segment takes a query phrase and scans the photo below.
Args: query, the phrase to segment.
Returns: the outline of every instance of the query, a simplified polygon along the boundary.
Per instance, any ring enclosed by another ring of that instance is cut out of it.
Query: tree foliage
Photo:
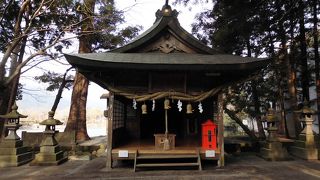
[[[60,87],[61,83],[64,79],[67,80],[72,80],[74,77],[72,75],[68,75],[65,79],[64,76],[59,73],[51,72],[53,71],[49,71],[40,76],[36,76],[35,79],[36,80],[40,82],[47,83],[48,83],[48,85],[46,89],[48,91],[54,91]],[[72,82],[68,82],[65,86],[65,88],[70,89],[72,86]]]
[[[80,1],[64,0],[66,1],[54,0],[26,0],[22,1],[4,0],[0,0],[0,53],[2,54],[0,62],[0,113],[3,114],[10,108],[17,96],[17,92],[22,90],[19,86],[19,81],[20,75],[26,72],[30,69],[42,63],[52,60],[59,61],[61,56],[63,49],[72,46],[76,37],[85,36],[89,37],[88,41],[92,46],[92,51],[113,48],[124,43],[129,39],[135,36],[141,27],[130,27],[118,28],[120,24],[124,22],[123,12],[115,9],[113,0],[96,0],[99,8],[89,11]],[[48,81],[50,77],[52,78],[48,88],[49,91],[57,88],[62,75],[55,74],[54,72],[47,72],[38,80]],[[81,31],[81,26],[88,18],[94,27],[86,32]],[[78,14],[87,13],[86,18],[82,19]],[[4,128],[1,120],[0,125],[0,132]]]
[[[298,124],[297,120],[287,120],[286,114],[293,110],[302,102],[304,98],[309,99],[309,89],[310,85],[314,84],[314,76],[311,76],[312,72],[316,72],[317,80],[319,76],[319,59],[315,60],[317,65],[312,66],[312,53],[307,53],[314,51],[317,55],[319,31],[317,30],[319,14],[319,1],[291,0],[287,1],[275,0],[257,1],[259,0],[211,0],[212,8],[199,13],[196,17],[192,31],[201,41],[211,46],[230,54],[245,56],[264,57],[271,57],[275,61],[268,68],[264,69],[255,76],[255,78],[235,85],[226,91],[227,97],[224,105],[232,105],[235,113],[240,112],[244,112],[252,117],[259,118],[271,104],[281,112],[281,123],[285,124],[290,121],[294,121]],[[187,5],[201,3],[206,3],[209,1],[193,0],[176,0],[175,3],[181,3]],[[297,135],[299,132],[299,124],[295,127]],[[281,129],[289,130],[282,126]],[[313,71],[313,66],[317,71]],[[286,102],[290,104],[285,106]]]

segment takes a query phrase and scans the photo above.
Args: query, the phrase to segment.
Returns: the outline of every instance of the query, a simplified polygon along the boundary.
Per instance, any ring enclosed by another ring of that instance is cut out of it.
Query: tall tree
[[[77,71],[75,77],[75,79],[71,99],[71,103],[68,121],[65,131],[75,130],[76,136],[76,141],[82,141],[90,139],[87,132],[86,118],[86,112],[87,98],[89,82],[87,78]],[[79,53],[90,53],[91,51],[90,36],[87,35],[86,32],[92,32],[93,28],[92,23],[93,25],[93,17],[95,4],[96,0],[84,0],[79,10],[81,19],[87,19],[82,23],[81,30],[79,38]]]
[[[297,83],[303,90],[303,97],[309,100],[309,72],[307,62],[308,58],[306,40],[307,29],[305,27],[307,14],[306,7],[307,3],[303,0],[298,0],[282,1],[278,0],[258,1],[245,1],[237,0],[233,1],[223,0],[212,0],[213,8],[200,13],[196,18],[196,22],[193,25],[193,32],[201,41],[228,53],[245,56],[251,55],[256,56],[266,55],[274,59],[278,62],[271,66],[269,73],[264,74],[264,80],[261,82],[270,83],[271,89],[276,90],[277,99],[273,99],[268,91],[263,91],[256,93],[255,87],[247,83],[243,83],[242,89],[252,89],[253,91],[245,91],[247,97],[253,96],[255,100],[256,111],[259,112],[259,100],[265,100],[279,105],[281,113],[281,124],[280,128],[288,134],[288,130],[294,136],[300,133],[299,122],[295,115],[289,117],[287,112],[292,112],[297,106],[297,98],[300,94],[296,89]],[[175,0],[178,2],[186,4],[191,3],[203,3],[209,1],[187,0]],[[301,73],[296,73],[297,67],[295,56],[299,55]],[[290,107],[284,105],[289,93],[290,100]],[[242,101],[238,101],[238,107],[242,107]],[[275,80],[270,74],[277,75]],[[290,51],[287,50],[290,44]],[[258,99],[255,94],[259,94]],[[240,89],[239,93],[243,93]],[[269,79],[274,81],[266,80]]]
[[[313,27],[313,46],[314,52],[315,70],[316,87],[317,97],[317,111],[320,111],[320,79],[319,75],[320,71],[319,62],[320,64],[319,49],[319,42],[318,21],[319,23],[318,17],[317,17],[319,13],[318,6],[320,6],[320,4],[318,0],[314,0],[312,1]],[[319,125],[320,119],[320,114],[319,112],[317,117],[318,121],[319,132],[320,134],[320,123]]]
[[[63,48],[72,45],[70,39],[82,34],[78,34],[82,23],[75,10],[80,10],[78,1],[38,0],[25,0],[21,1],[5,0],[0,0],[0,49],[2,54],[0,64],[0,114],[4,114],[16,98],[17,87],[19,80],[19,76],[36,66],[51,59],[59,60]],[[119,30],[117,27],[119,23],[123,22],[123,17],[121,11],[115,14],[114,7],[109,4],[114,2],[110,0],[100,0],[101,5],[99,10],[106,12],[104,15],[98,16],[94,19],[94,24],[100,28],[95,28],[95,32],[86,32],[97,38],[96,45],[91,48],[96,50],[113,48],[122,43],[135,36],[140,28],[134,27],[129,27]],[[4,121],[0,119],[0,137],[4,129],[3,126]],[[62,38],[68,33],[68,38]],[[28,54],[23,52],[28,48]],[[105,36],[99,35],[104,32]]]
[[[299,0],[298,3],[298,10],[299,36],[300,57],[300,63],[302,71],[302,75],[301,79],[302,83],[302,87],[303,99],[306,99],[308,102],[310,98],[309,93],[309,74],[308,65],[307,46],[306,37],[305,18],[305,4],[304,0]]]
[[[86,118],[86,107],[89,81],[87,78],[77,71],[75,76],[74,85],[71,98],[71,103],[68,120],[66,126],[65,131],[75,130],[76,141],[84,141],[90,139],[87,133]],[[81,34],[79,37],[79,53],[90,53],[91,51],[90,36],[85,32],[92,32],[94,20],[93,19],[94,15],[94,11],[96,0],[84,0],[83,3],[79,6],[78,11],[80,13],[80,17],[84,20],[81,27]]]
[[[81,30],[79,36],[79,53],[88,53],[100,50],[109,50],[125,43],[130,39],[134,37],[140,29],[140,27],[127,27],[121,30],[117,29],[118,24],[124,22],[123,16],[123,12],[115,9],[114,2],[113,0],[104,0],[100,1],[92,0],[84,0],[82,4],[79,4],[77,10],[83,22],[81,26]],[[76,139],[77,142],[83,141],[89,139],[87,132],[86,121],[86,106],[89,82],[86,77],[77,71],[75,76],[70,108],[69,115],[65,131],[75,131]],[[95,13],[95,5],[99,3],[98,13]],[[104,32],[99,30],[104,29]]]

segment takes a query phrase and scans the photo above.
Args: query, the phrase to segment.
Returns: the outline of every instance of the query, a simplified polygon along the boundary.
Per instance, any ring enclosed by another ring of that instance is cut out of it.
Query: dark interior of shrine
[[[153,101],[149,100],[144,102],[137,102],[136,109],[133,108],[133,101],[120,96],[115,97],[113,121],[113,146],[117,147],[129,144],[135,142],[135,143],[153,145],[154,143],[154,134],[165,134],[165,118],[164,99],[159,99],[155,101],[155,107],[152,111]],[[179,111],[177,103],[179,101],[170,99],[170,108],[167,112],[168,122],[168,133],[176,135],[176,146],[201,146],[201,124],[208,119],[213,119],[217,108],[215,98],[211,97],[201,102],[204,111],[200,113],[198,108],[199,102],[190,102],[192,105],[193,112],[189,114],[186,111],[186,107],[189,102],[182,101],[182,110]],[[147,114],[142,114],[141,107],[143,104],[147,104]]]

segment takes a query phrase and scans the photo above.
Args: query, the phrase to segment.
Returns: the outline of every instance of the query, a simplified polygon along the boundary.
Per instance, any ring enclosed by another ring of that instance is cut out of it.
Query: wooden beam
[[[108,113],[108,117],[107,126],[108,124],[107,131],[107,157],[106,168],[107,170],[111,170],[112,168],[112,144],[113,124],[113,114],[114,98],[114,94],[113,92],[109,92],[109,102]]]
[[[218,104],[217,102],[218,108],[218,122],[218,144],[220,151],[220,157],[218,161],[218,165],[219,167],[223,167],[225,163],[224,158],[224,131],[223,114],[223,95],[221,91],[218,95]]]

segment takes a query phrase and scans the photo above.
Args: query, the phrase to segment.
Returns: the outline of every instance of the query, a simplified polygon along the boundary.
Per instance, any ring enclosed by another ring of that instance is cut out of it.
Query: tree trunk
[[[292,118],[287,118],[291,120],[292,121],[287,121],[287,127],[288,137],[293,137],[297,138],[301,130],[300,120],[299,122],[298,114],[292,111],[296,109],[298,100],[297,99],[297,92],[296,85],[297,79],[296,75],[297,67],[296,69],[297,63],[297,58],[296,60],[297,55],[296,52],[297,52],[296,48],[295,33],[296,21],[295,23],[296,18],[295,13],[296,15],[296,11],[291,11],[289,17],[290,27],[289,31],[291,44],[290,45],[290,53],[288,57],[286,59],[286,63],[288,78],[288,90],[290,98],[289,101],[291,113]],[[292,6],[296,2],[292,0],[289,2]]]
[[[317,19],[318,11],[317,7],[318,1],[319,0],[313,0],[313,36],[314,42],[313,46],[314,50],[315,66],[315,74],[316,82],[317,106],[318,116],[317,114],[319,132],[320,134],[320,123],[319,125],[320,119],[320,112],[319,114],[320,108],[320,87],[319,68],[319,63],[320,59],[319,54],[319,44],[318,34],[319,36],[317,25],[318,27],[318,17]]]
[[[72,69],[72,67],[66,70],[66,71],[64,75],[61,83],[56,96],[55,99],[55,100],[51,109],[51,111],[55,112],[62,97],[62,94],[65,87],[68,82],[74,82],[71,80],[66,80],[67,73],[68,73],[70,69]]]
[[[265,133],[264,130],[262,123],[260,113],[261,115],[260,110],[260,104],[258,95],[257,90],[256,83],[253,79],[252,84],[252,93],[254,102],[255,112],[255,117],[258,129],[259,135],[259,139],[266,139]]]
[[[304,13],[305,5],[303,0],[299,0],[299,11],[298,9],[299,15],[299,32],[300,50],[300,58],[302,69],[302,82],[303,100],[309,101],[309,76],[307,60],[307,49],[306,38],[305,34],[306,34],[304,18]]]
[[[286,91],[288,87],[284,84],[286,84],[289,77],[286,71],[285,64],[286,57],[288,53],[287,52],[287,45],[286,47],[287,40],[286,36],[287,38],[286,32],[284,26],[284,18],[280,18],[278,22],[278,27],[277,32],[281,42],[281,48],[279,52],[278,59],[278,73],[277,71],[278,77],[279,97],[280,113],[280,117],[279,121],[280,121],[278,128],[278,133],[283,134],[287,133],[286,130],[286,120],[287,122],[286,114],[286,110],[284,105],[286,100],[284,96],[284,92]],[[282,9],[284,4],[283,1],[277,0],[276,5],[277,13],[282,15],[283,14],[283,10]]]
[[[241,119],[238,118],[236,114],[232,111],[226,108],[224,108],[225,113],[229,115],[228,116],[232,119],[236,121],[235,122],[239,125],[240,125],[240,126],[251,139],[251,140],[255,141],[259,140],[258,139],[254,133],[254,132],[250,130],[247,126],[243,124]]]
[[[0,104],[1,102],[0,109],[0,114],[2,115],[7,113],[7,109],[9,100],[10,95],[9,97],[10,92],[8,88],[2,88],[1,86],[0,91]],[[6,135],[4,125],[5,123],[5,119],[0,118],[0,143]]]
[[[260,114],[260,104],[257,89],[257,85],[255,81],[256,80],[252,80],[251,82],[252,88],[252,92],[254,104],[255,110],[255,118],[257,125],[259,134],[259,138],[261,139],[265,139],[266,138],[263,127],[261,120]],[[248,57],[251,57],[252,54],[251,51],[250,37],[248,37],[246,43],[248,53]]]
[[[24,57],[25,49],[27,41],[27,39],[25,36],[22,40],[20,45],[18,46],[19,48],[15,50],[16,51],[12,53],[14,54],[18,54],[20,55],[18,56],[15,55],[15,58],[12,58],[12,60],[15,59],[16,63],[12,63],[11,65],[11,69],[9,75],[11,76],[14,72],[16,69],[18,65],[22,63]],[[11,83],[10,88],[10,95],[7,111],[8,112],[12,111],[11,110],[11,108],[16,100],[18,88],[20,77],[20,71],[19,74],[15,77]]]
[[[87,95],[89,82],[83,75],[78,72],[76,72],[71,100],[71,103],[69,115],[67,123],[65,130],[66,131],[68,132],[75,131],[76,138],[76,142],[79,142],[84,141],[90,139],[87,133],[86,120],[86,109]]]
[[[87,78],[77,71],[74,82],[74,86],[71,99],[71,105],[67,125],[65,131],[70,131],[75,130],[76,136],[76,142],[78,142],[90,139],[87,133],[86,120],[86,108],[88,88],[89,82]],[[91,51],[90,37],[85,32],[92,30],[93,19],[90,17],[94,11],[95,0],[85,0],[83,4],[83,9],[81,9],[82,15],[82,19],[89,18],[83,22],[81,29],[82,33],[79,38],[79,53],[90,53]]]
[[[1,60],[0,65],[0,114],[4,114],[10,112],[13,104],[16,98],[18,85],[19,81],[20,75],[16,76],[14,80],[8,85],[4,83],[6,72],[5,66],[10,56],[12,57],[11,60],[10,73],[9,71],[10,76],[14,71],[18,64],[22,62],[26,43],[27,37],[21,37],[21,27],[20,25],[22,21],[23,15],[28,8],[27,7],[31,1],[24,1],[20,8],[18,16],[16,18],[16,22],[14,28],[14,39],[12,43],[8,46]],[[0,118],[0,141],[5,137],[7,133],[4,127],[5,120]],[[28,18],[25,18],[27,24],[29,23]]]

